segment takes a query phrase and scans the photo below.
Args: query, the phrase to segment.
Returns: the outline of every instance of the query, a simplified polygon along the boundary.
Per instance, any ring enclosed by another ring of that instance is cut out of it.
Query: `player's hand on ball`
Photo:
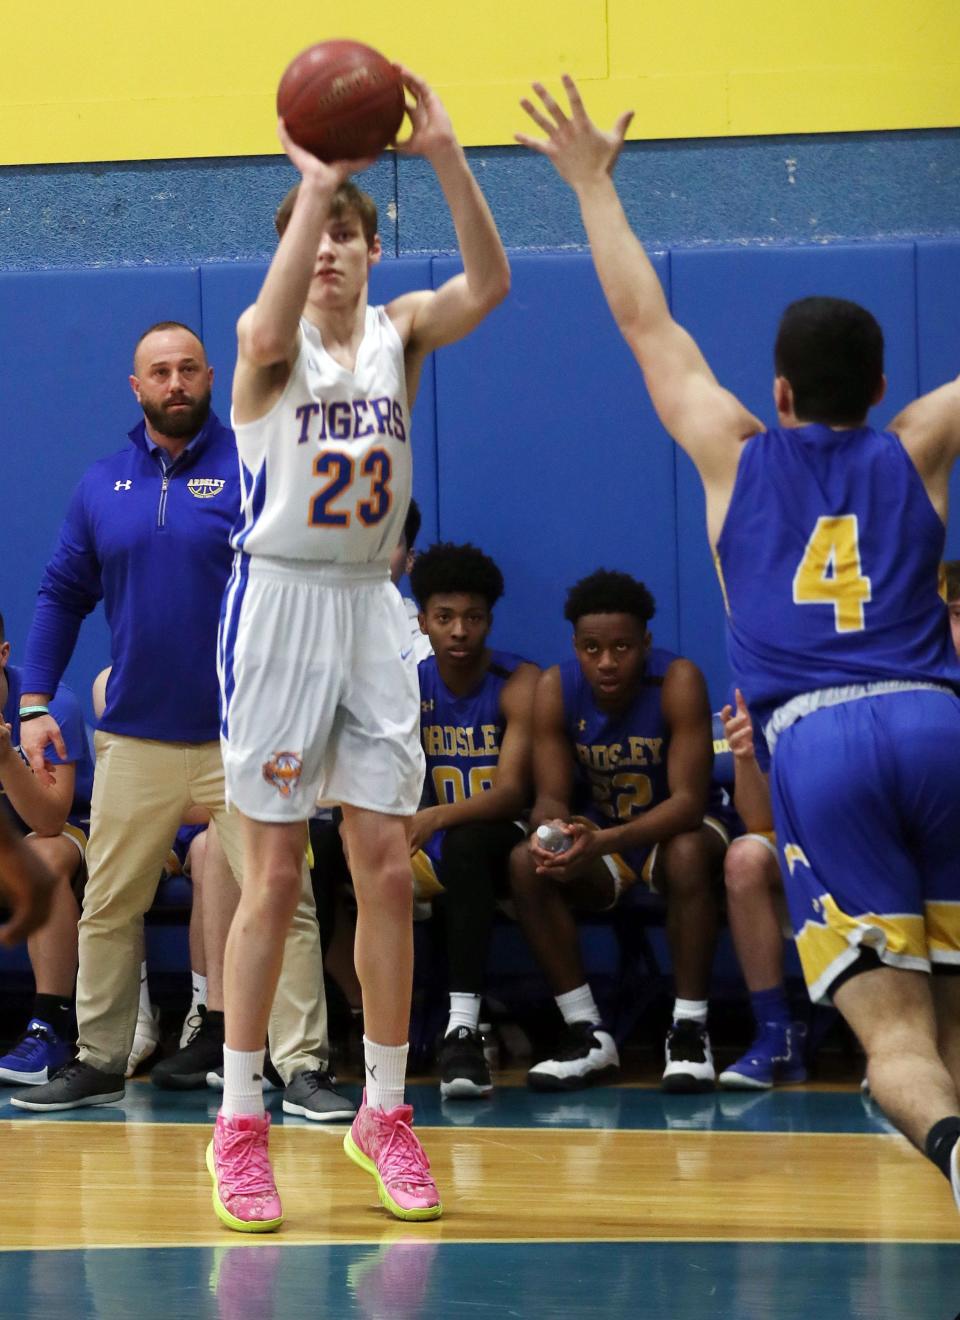
[[[277,131],[280,142],[291,162],[300,173],[305,181],[313,181],[333,191],[352,174],[359,173],[374,163],[375,157],[357,160],[326,162],[320,161],[314,154],[297,144],[291,137],[283,120],[279,118]]]
[[[527,98],[521,99],[521,106],[536,125],[547,134],[546,142],[518,132],[515,136],[518,142],[548,157],[564,180],[574,187],[612,172],[623,145],[634,111],[622,113],[609,133],[601,131],[588,117],[576,85],[570,75],[563,75],[562,81],[568,98],[570,109],[568,115],[542,83],[534,83],[533,88],[542,104],[542,108]]]
[[[404,85],[413,98],[407,102],[407,113],[412,125],[412,132],[409,138],[394,145],[398,153],[406,155],[418,155],[428,158],[434,153],[456,144],[456,138],[449,115],[438,97],[425,81],[403,66],[397,66]]]

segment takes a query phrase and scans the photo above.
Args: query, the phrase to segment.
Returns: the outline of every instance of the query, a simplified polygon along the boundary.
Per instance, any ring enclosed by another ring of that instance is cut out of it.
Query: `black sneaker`
[[[18,1093],[11,1098],[11,1105],[25,1110],[44,1111],[68,1110],[80,1107],[111,1104],[123,1099],[125,1092],[125,1082],[122,1074],[108,1074],[85,1062],[72,1060],[54,1072],[46,1084],[32,1087],[27,1091]]]
[[[612,1037],[602,1025],[586,1022],[576,1022],[565,1026],[564,1040],[555,1057],[541,1061],[528,1071],[527,1083],[530,1088],[539,1091],[570,1091],[609,1080],[617,1075],[620,1064],[618,1050]]]
[[[356,1105],[336,1090],[336,1078],[326,1067],[298,1072],[285,1088],[282,1104],[283,1113],[298,1115],[317,1122],[334,1121],[352,1121],[356,1113]]]
[[[155,1064],[150,1073],[153,1084],[162,1089],[197,1089],[205,1086],[208,1071],[222,1064],[224,1040],[224,1020],[222,1012],[211,1011],[202,1005],[198,1007],[199,1021],[186,1046],[167,1058]]]
[[[461,1026],[455,1028],[444,1037],[437,1057],[441,1079],[440,1090],[442,1099],[471,1099],[490,1095],[494,1091],[489,1068],[484,1053],[483,1039],[480,1031]]]
[[[716,1077],[709,1037],[705,1026],[691,1019],[683,1019],[673,1023],[667,1035],[665,1048],[666,1064],[662,1079],[662,1089],[669,1092],[700,1092],[714,1089]]]

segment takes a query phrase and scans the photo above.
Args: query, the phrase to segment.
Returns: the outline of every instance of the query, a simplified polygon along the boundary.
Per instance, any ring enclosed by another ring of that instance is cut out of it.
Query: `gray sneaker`
[[[12,1097],[11,1104],[21,1109],[37,1111],[51,1111],[72,1109],[80,1107],[112,1104],[123,1099],[125,1092],[125,1082],[122,1074],[109,1074],[85,1062],[73,1059],[52,1074],[46,1084],[33,1087]]]
[[[301,1116],[317,1122],[352,1121],[356,1113],[356,1104],[335,1090],[336,1079],[327,1068],[298,1072],[285,1088],[282,1106],[284,1113]]]

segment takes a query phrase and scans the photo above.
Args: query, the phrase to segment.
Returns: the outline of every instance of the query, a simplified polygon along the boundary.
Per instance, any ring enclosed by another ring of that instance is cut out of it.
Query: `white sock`
[[[600,1023],[601,1017],[589,984],[585,983],[575,989],[555,997],[555,1001],[562,1014],[564,1021],[568,1025],[579,1022]]]
[[[708,1006],[708,1001],[704,1000],[698,1001],[677,998],[674,1005],[673,1016],[673,1021],[691,1020],[705,1026],[707,1020]]]
[[[461,992],[450,992],[450,1014],[445,1034],[449,1034],[461,1026],[474,1030],[478,1029],[481,1004],[481,995]]]
[[[141,962],[139,994],[139,1012],[144,1015],[149,1017],[152,1012],[152,1008],[147,977],[147,966],[146,961]]]
[[[403,1103],[408,1044],[397,1046],[384,1046],[371,1041],[364,1035],[363,1039],[366,1080],[366,1104],[371,1107],[378,1107],[387,1112]]]
[[[224,1046],[224,1085],[222,1111],[227,1118],[237,1115],[251,1115],[260,1117],[264,1115],[263,1087],[264,1049],[249,1052],[235,1051]]]

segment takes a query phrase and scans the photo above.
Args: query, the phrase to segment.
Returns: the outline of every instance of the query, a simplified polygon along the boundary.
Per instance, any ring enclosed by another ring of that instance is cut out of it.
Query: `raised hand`
[[[289,133],[283,119],[279,119],[277,130],[279,139],[289,159],[305,180],[315,181],[332,192],[352,174],[359,173],[374,163],[375,157],[346,161],[324,162],[295,142]]]
[[[429,159],[436,152],[455,144],[456,138],[448,113],[436,94],[425,81],[403,66],[397,66],[403,82],[413,99],[407,102],[407,111],[412,127],[411,137],[395,144],[396,152],[405,155],[419,155]]]
[[[575,188],[605,174],[611,174],[624,142],[634,111],[627,111],[620,115],[611,131],[605,134],[587,116],[580,94],[572,77],[566,74],[561,78],[570,105],[568,115],[541,82],[533,83],[533,89],[542,104],[542,109],[528,98],[521,99],[521,106],[537,126],[547,134],[546,141],[519,133],[515,135],[517,141],[551,160],[560,175],[570,186]]]
[[[752,721],[741,691],[735,689],[736,712],[730,705],[726,705],[721,712],[726,737],[732,753],[735,757],[749,759],[755,757],[755,750]]]

